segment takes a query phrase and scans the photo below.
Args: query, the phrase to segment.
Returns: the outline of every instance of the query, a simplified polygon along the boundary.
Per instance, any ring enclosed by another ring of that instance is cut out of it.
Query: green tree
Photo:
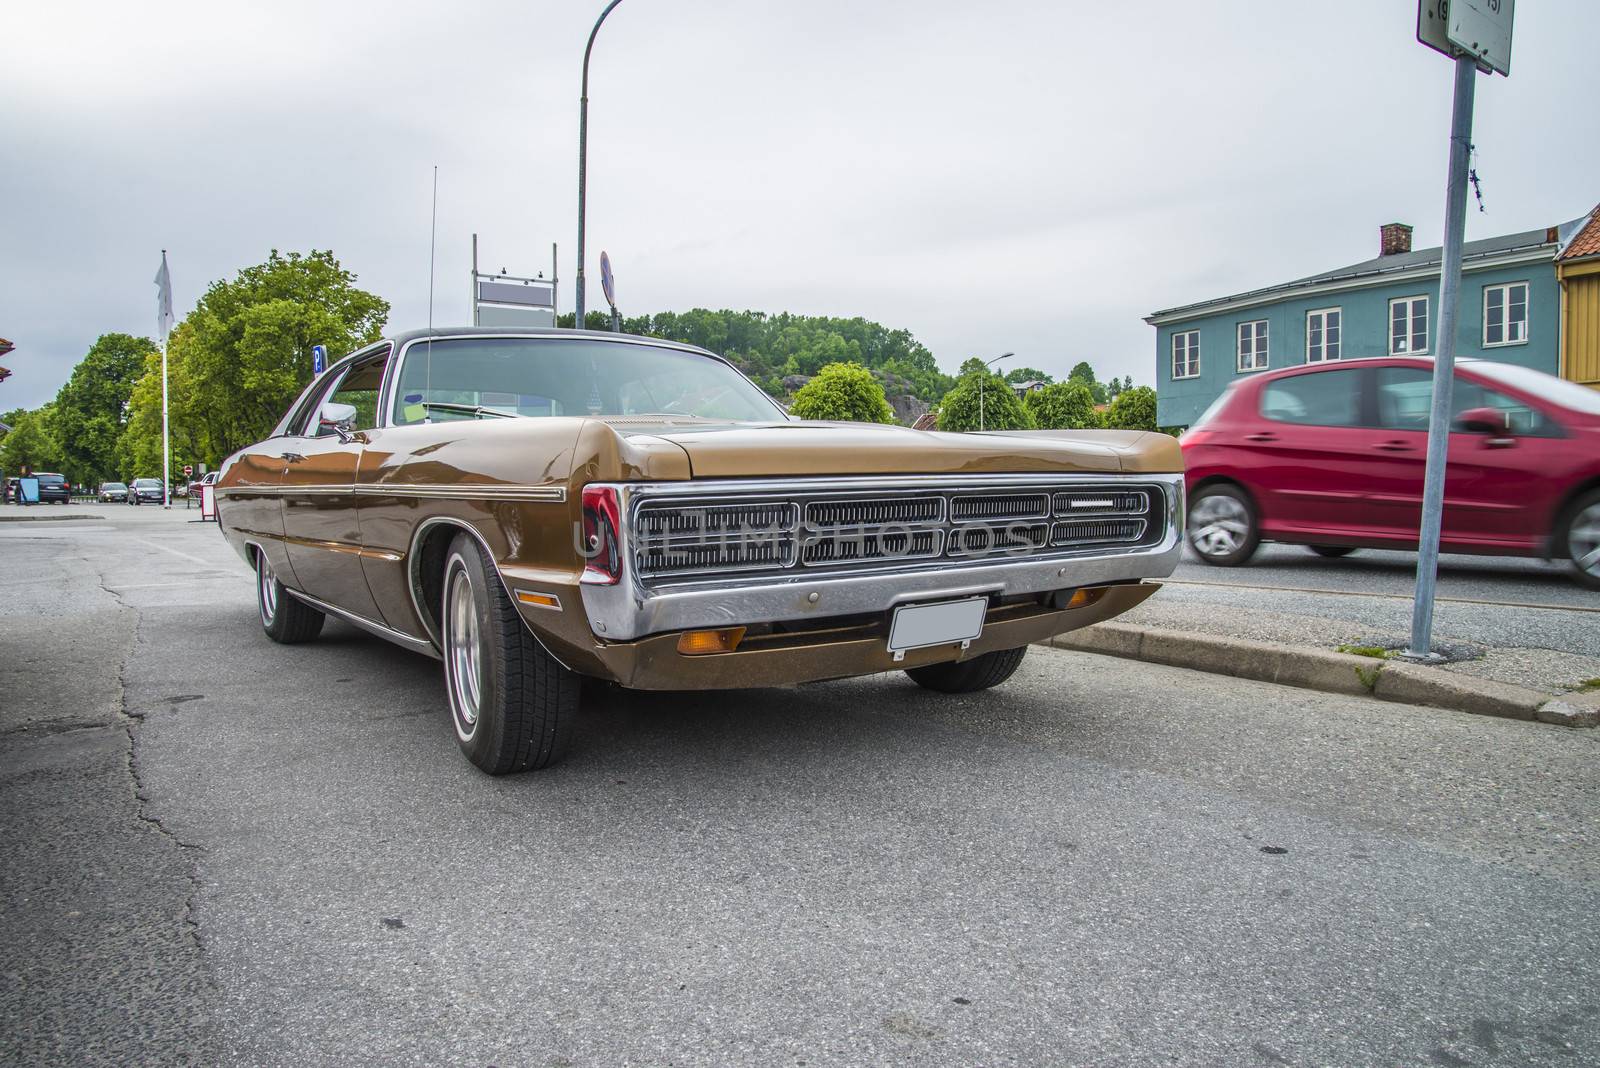
[[[1024,400],[1024,404],[1035,425],[1042,429],[1089,429],[1101,427],[1101,423],[1091,390],[1081,380],[1069,380],[1068,382],[1051,384],[1040,390],[1028,392]]]
[[[1152,431],[1156,429],[1157,394],[1153,388],[1140,386],[1127,388],[1120,392],[1106,413],[1105,424],[1109,428]]]
[[[78,364],[58,394],[54,406],[54,431],[61,445],[61,465],[70,480],[90,484],[118,477],[118,447],[127,422],[134,385],[145,372],[147,356],[159,352],[152,340],[120,333],[103,334]]]
[[[944,398],[939,409],[938,428],[942,431],[1029,429],[1034,425],[1026,408],[1003,378],[995,374],[966,374]]]
[[[47,404],[39,409],[16,414],[5,421],[13,428],[0,442],[0,468],[8,476],[16,476],[25,468],[33,471],[58,469],[61,465],[60,446],[53,427],[53,405]]]
[[[834,363],[821,368],[815,376],[795,394],[791,413],[803,419],[888,423],[895,422],[894,414],[886,399],[883,387],[866,367],[853,363]]]
[[[1013,384],[1018,384],[1028,381],[1037,381],[1049,384],[1054,382],[1053,376],[1031,367],[1019,367],[1011,370],[1005,375],[1006,381]]]
[[[325,344],[331,361],[379,337],[390,307],[386,301],[354,286],[355,278],[327,251],[281,255],[274,249],[265,263],[242,270],[235,280],[214,283],[169,340],[174,460],[215,463],[228,454],[266,435],[311,376],[311,345]],[[147,369],[137,388],[121,455],[141,468],[148,468],[148,456],[159,456],[159,369]],[[157,375],[153,390],[147,379]]]
[[[975,374],[986,374],[990,373],[984,361],[978,357],[970,357],[961,364],[957,374],[957,378],[963,378]]]

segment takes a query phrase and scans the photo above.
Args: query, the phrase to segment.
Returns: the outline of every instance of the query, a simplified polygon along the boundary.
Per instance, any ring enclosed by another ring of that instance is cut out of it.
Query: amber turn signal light
[[[559,610],[561,606],[558,598],[552,595],[523,590],[517,590],[516,597],[520,603],[532,606]]]
[[[678,653],[685,655],[702,655],[731,652],[737,648],[745,633],[745,626],[724,629],[689,631],[681,634],[678,641]]]

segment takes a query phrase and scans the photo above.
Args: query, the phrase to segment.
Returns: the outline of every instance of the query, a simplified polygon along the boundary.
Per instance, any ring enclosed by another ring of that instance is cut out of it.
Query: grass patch
[[[1600,678],[1590,678],[1581,681],[1576,688],[1580,692],[1587,692],[1596,690],[1600,690]]]
[[[1383,647],[1351,645],[1339,645],[1336,650],[1342,653],[1386,660],[1395,655],[1393,651]]]

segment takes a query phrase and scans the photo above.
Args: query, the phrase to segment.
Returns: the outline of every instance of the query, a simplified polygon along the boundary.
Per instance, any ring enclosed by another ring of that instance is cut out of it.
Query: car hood
[[[1167,435],[1119,431],[1017,431],[978,433],[940,433],[880,424],[793,421],[762,423],[721,423],[686,420],[656,421],[632,418],[598,419],[630,444],[638,445],[650,440],[671,443],[687,454],[693,478],[721,478],[914,474],[1035,473],[1075,472],[1098,473],[1181,471],[1181,459],[1175,440]]]

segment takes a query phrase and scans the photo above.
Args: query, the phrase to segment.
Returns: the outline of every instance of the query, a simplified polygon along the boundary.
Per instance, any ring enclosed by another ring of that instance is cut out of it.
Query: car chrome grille
[[[742,501],[737,494],[642,496],[634,505],[627,535],[637,574],[645,584],[708,580],[764,571],[888,567],[905,562],[962,561],[1113,551],[1155,545],[1167,534],[1166,493],[1159,484],[1048,483],[986,488],[980,483],[941,484],[932,479],[870,490],[796,484],[792,493],[776,498],[771,491]]]

